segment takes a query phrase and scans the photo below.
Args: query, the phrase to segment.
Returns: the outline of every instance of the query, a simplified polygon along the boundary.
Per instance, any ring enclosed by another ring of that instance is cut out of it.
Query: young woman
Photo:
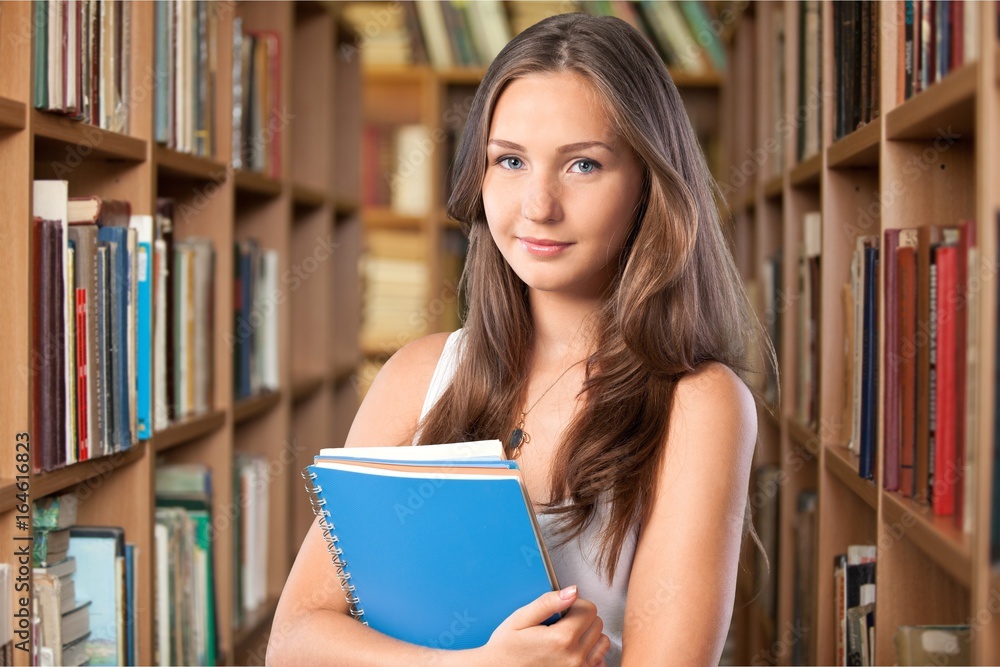
[[[715,196],[717,192],[670,75],[652,46],[623,20],[569,13],[544,20],[517,36],[494,60],[477,91],[456,161],[448,214],[463,223],[470,240],[465,276],[468,308],[463,330],[421,339],[396,352],[378,375],[354,421],[346,446],[425,444],[499,438],[519,464],[546,537],[562,590],[545,595],[511,615],[482,648],[466,651],[442,651],[405,644],[352,620],[319,528],[314,524],[303,543],[275,614],[268,651],[271,664],[717,665],[730,623],[741,543],[747,531],[748,480],[756,434],[755,404],[743,379],[752,350],[767,348],[722,234]],[[539,623],[562,609],[568,614],[550,627]]]

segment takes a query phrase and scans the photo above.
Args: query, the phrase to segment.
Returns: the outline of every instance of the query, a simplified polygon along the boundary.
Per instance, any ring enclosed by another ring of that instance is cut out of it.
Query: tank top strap
[[[458,367],[459,355],[463,329],[458,329],[448,336],[432,376],[419,419],[421,423],[441,397],[451,382]]]

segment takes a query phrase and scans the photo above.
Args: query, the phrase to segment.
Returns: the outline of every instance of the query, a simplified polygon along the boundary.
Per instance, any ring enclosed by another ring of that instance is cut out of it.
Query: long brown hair
[[[669,413],[677,381],[705,361],[720,361],[747,379],[750,346],[768,343],[750,305],[721,228],[715,197],[720,197],[673,81],[655,50],[640,33],[620,19],[575,13],[550,17],[523,31],[498,54],[478,87],[455,162],[447,214],[461,222],[470,242],[462,284],[467,303],[461,359],[453,381],[419,427],[418,444],[509,437],[524,396],[531,360],[533,328],[525,285],[506,262],[489,233],[482,197],[489,126],[496,102],[509,81],[532,74],[573,71],[588,79],[601,97],[617,131],[634,152],[644,171],[641,196],[613,279],[596,321],[597,347],[586,363],[583,407],[569,425],[557,450],[551,480],[556,497],[546,511],[562,514],[561,535],[570,539],[597,518],[598,501],[608,502],[599,566],[610,581],[630,530],[649,515],[664,449]]]

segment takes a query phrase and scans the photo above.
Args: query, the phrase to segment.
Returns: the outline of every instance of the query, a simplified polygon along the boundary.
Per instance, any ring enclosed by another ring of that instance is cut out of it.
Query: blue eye
[[[515,170],[519,169],[523,164],[520,158],[510,156],[506,156],[498,159],[496,163],[502,166],[506,169]]]
[[[574,163],[574,167],[579,167],[578,173],[589,174],[600,168],[600,165],[595,161],[587,159],[581,159]]]

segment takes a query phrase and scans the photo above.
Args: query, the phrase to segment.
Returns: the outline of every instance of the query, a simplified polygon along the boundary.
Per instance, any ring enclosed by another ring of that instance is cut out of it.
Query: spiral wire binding
[[[334,533],[335,527],[329,519],[329,511],[325,509],[326,499],[320,497],[323,488],[315,483],[317,475],[306,467],[301,472],[301,476],[306,482],[305,488],[310,493],[310,502],[314,515],[318,517],[318,523],[335,567],[340,584],[350,608],[350,615],[365,625],[369,625],[364,619],[364,610],[360,606],[360,600],[355,594],[355,587],[351,582],[351,574],[347,570],[348,563],[343,558],[343,550],[337,546],[339,539]]]

